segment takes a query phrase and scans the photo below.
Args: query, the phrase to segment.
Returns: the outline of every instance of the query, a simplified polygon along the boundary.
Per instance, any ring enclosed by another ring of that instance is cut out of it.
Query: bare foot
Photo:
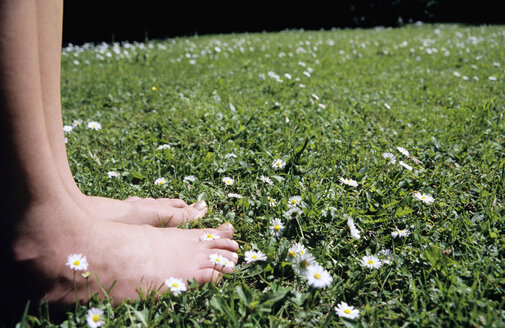
[[[67,258],[70,254],[79,253],[87,257],[91,274],[88,279],[89,285],[92,293],[100,291],[94,273],[106,290],[117,280],[110,294],[115,305],[126,299],[137,299],[140,288],[144,291],[162,286],[161,292],[168,290],[163,284],[168,277],[180,278],[184,281],[194,278],[199,284],[219,280],[221,271],[230,272],[231,268],[215,267],[208,257],[213,254],[219,254],[236,263],[238,245],[233,239],[233,227],[229,222],[216,229],[197,229],[187,230],[175,228],[158,228],[147,225],[132,225],[94,218],[81,211],[72,201],[55,204],[46,204],[31,206],[18,225],[18,233],[13,243],[14,258],[17,264],[30,272],[32,294],[38,291],[39,296],[48,300],[50,304],[68,305],[75,304],[74,278],[80,301],[87,301],[88,297],[86,279],[66,265]],[[200,240],[201,235],[209,233],[220,236],[220,238],[212,240]]]

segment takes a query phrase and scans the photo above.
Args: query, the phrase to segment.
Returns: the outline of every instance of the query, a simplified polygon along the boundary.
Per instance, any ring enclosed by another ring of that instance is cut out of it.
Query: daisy
[[[285,161],[284,161],[281,159],[277,159],[273,162],[272,167],[276,169],[280,169],[284,168],[285,164],[286,165]]]
[[[84,278],[87,279],[88,279],[90,275],[90,272],[88,271],[80,275]]]
[[[381,155],[385,158],[385,159],[389,161],[388,164],[396,164],[396,158],[392,153],[386,152]]]
[[[65,133],[69,133],[73,130],[73,126],[68,125],[64,125],[66,126],[63,126],[63,130]]]
[[[345,184],[353,187],[358,187],[358,183],[354,180],[352,179],[340,178],[340,181]]]
[[[293,263],[296,262],[296,258],[301,256],[307,253],[307,251],[304,245],[300,243],[294,243],[288,250],[288,260]]]
[[[82,120],[81,119],[77,119],[73,121],[72,124],[73,127],[76,127],[82,124]]]
[[[70,267],[72,269],[76,271],[87,270],[88,264],[86,257],[81,254],[72,254],[68,256],[66,265]]]
[[[88,129],[99,130],[101,129],[101,124],[95,121],[92,121],[88,123],[87,127]]]
[[[347,223],[350,229],[351,236],[355,239],[360,239],[360,232],[356,227],[355,225],[352,217],[348,217]]]
[[[399,165],[400,165],[406,169],[410,171],[412,171],[413,167],[412,169],[412,166],[409,165],[402,161],[399,161]]]
[[[274,207],[276,207],[277,203],[277,202],[274,198],[270,197],[268,197],[269,206]]]
[[[384,249],[379,252],[379,253],[382,257],[382,262],[385,264],[391,264],[393,258],[393,254],[390,249]]]
[[[180,293],[185,291],[187,290],[186,285],[182,279],[176,278],[172,278],[172,277],[165,280],[165,284],[175,296],[179,295]]]
[[[223,114],[219,112],[219,113],[216,114],[216,118],[220,120],[221,119],[223,118]]]
[[[231,198],[236,198],[238,199],[242,198],[242,195],[235,193],[228,193],[228,197]]]
[[[276,237],[278,237],[281,235],[282,231],[284,228],[284,226],[281,220],[277,218],[273,218],[275,219],[272,219],[269,229],[270,234]]]
[[[303,275],[306,271],[309,266],[316,263],[313,255],[307,252],[303,253],[305,254],[301,254],[295,257],[295,262],[293,266],[294,271],[301,275]]]
[[[234,181],[235,180],[229,177],[225,177],[221,180],[226,184],[224,185],[233,185]]]
[[[289,198],[288,202],[288,206],[291,207],[293,207],[298,206],[301,201],[301,197],[299,196],[294,196],[290,198]]]
[[[118,178],[120,177],[120,173],[114,171],[110,171],[107,174],[109,179],[110,178]]]
[[[411,234],[410,233],[409,230],[405,229],[396,229],[395,231],[391,232],[391,234],[394,238],[399,237],[406,237]]]
[[[163,177],[156,179],[154,182],[155,185],[161,187],[165,186],[167,183],[167,182],[166,178]]]
[[[86,320],[90,328],[96,328],[101,326],[105,324],[105,323],[102,318],[103,314],[103,310],[96,308],[92,308],[88,310],[88,312]]]
[[[236,267],[235,266],[235,264],[233,262],[226,258],[225,257],[222,265],[225,267],[232,268]]]
[[[285,217],[290,219],[297,216],[301,216],[303,213],[303,211],[299,208],[295,206],[293,206],[287,211],[286,211],[284,215]]]
[[[201,236],[200,237],[200,241],[205,241],[219,239],[220,237],[219,235],[215,235],[211,233],[205,233]]]
[[[361,261],[362,265],[368,268],[375,269],[379,269],[382,265],[382,263],[378,257],[374,255],[370,255],[372,256],[364,256]]]
[[[262,175],[262,176],[259,177],[260,180],[267,184],[272,185],[273,185],[273,181],[268,177]]]
[[[309,285],[315,288],[323,288],[329,286],[333,280],[330,274],[323,267],[318,264],[313,264],[308,266],[305,275],[308,281]]]
[[[168,144],[161,144],[163,145],[159,145],[157,148],[157,150],[158,150],[170,149],[172,147]]]
[[[336,313],[338,316],[350,319],[355,319],[359,317],[359,315],[360,311],[349,305],[345,302],[341,302],[338,306],[335,307]]]
[[[225,154],[225,159],[233,158],[237,158],[237,154],[236,156],[234,153],[230,153],[226,155]]]
[[[263,261],[267,259],[266,255],[262,252],[260,251],[256,251],[250,250],[252,251],[246,251],[244,255],[245,255],[245,259],[246,263],[249,263],[257,261]]]
[[[434,198],[430,195],[426,194],[423,194],[417,191],[413,194],[415,198],[425,203],[430,204],[434,202]]]
[[[197,176],[191,175],[184,177],[183,181],[186,182],[192,182],[196,181],[197,178],[195,177]]]
[[[397,147],[397,150],[405,156],[408,156],[406,157],[410,156],[410,154],[408,150],[403,147],[399,147],[401,146]]]
[[[216,253],[209,255],[209,258],[211,262],[215,265],[225,265],[226,259],[225,257]]]

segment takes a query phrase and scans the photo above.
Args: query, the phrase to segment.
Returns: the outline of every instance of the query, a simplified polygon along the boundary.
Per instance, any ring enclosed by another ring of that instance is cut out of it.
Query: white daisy
[[[273,198],[269,196],[268,198],[269,206],[274,207],[276,207],[277,203],[277,201]]]
[[[154,182],[155,185],[161,187],[165,186],[167,183],[167,182],[166,178],[163,177],[156,179]]]
[[[215,265],[220,265],[224,266],[226,261],[226,258],[223,256],[216,253],[209,255],[209,258],[212,264],[213,263]]]
[[[273,218],[275,219],[272,219],[271,224],[269,227],[269,230],[270,234],[276,237],[278,237],[281,235],[282,231],[284,228],[284,226],[281,220],[277,218]]]
[[[430,204],[434,202],[434,198],[430,195],[426,194],[423,194],[417,191],[413,194],[415,198],[425,203]]]
[[[225,177],[221,180],[226,184],[224,185],[233,185],[234,181],[235,180],[229,177]]]
[[[368,268],[375,269],[379,269],[382,265],[382,263],[378,257],[374,255],[369,255],[371,256],[364,256],[361,261],[362,265]]]
[[[408,150],[403,147],[399,147],[401,146],[397,147],[397,150],[405,156],[408,156],[406,157],[410,156],[410,154]]]
[[[120,177],[120,173],[114,171],[110,171],[107,174],[109,179],[110,178],[118,178]]]
[[[262,175],[262,176],[259,177],[260,180],[267,184],[272,185],[273,185],[273,181],[268,177]]]
[[[295,272],[301,275],[303,275],[309,266],[316,263],[315,260],[314,256],[308,252],[304,252],[306,253],[295,256],[295,263],[293,264],[293,268]]]
[[[298,206],[301,201],[301,197],[299,196],[292,196],[294,197],[289,198],[288,203],[288,207],[293,207]]]
[[[360,239],[360,232],[356,227],[354,223],[353,218],[349,216],[347,222],[348,225],[350,229],[351,236],[355,239]]]
[[[341,302],[338,306],[335,307],[336,313],[338,316],[350,319],[355,319],[359,317],[360,311],[349,305],[345,302]]]
[[[64,125],[66,126],[63,126],[63,130],[65,133],[69,133],[73,130],[73,126],[68,125]]]
[[[72,126],[75,127],[80,126],[82,124],[82,120],[81,119],[77,119],[72,122]]]
[[[186,182],[192,182],[196,181],[197,178],[195,177],[197,176],[191,175],[184,177],[183,181]]]
[[[231,198],[236,198],[238,199],[242,198],[242,195],[235,193],[228,193],[228,197]]]
[[[394,154],[388,152],[384,152],[382,155],[384,158],[388,160],[388,164],[396,164],[396,156],[395,158]]]
[[[412,166],[409,165],[402,161],[399,161],[399,165],[400,165],[406,169],[410,171],[412,171],[413,167],[412,169]]]
[[[249,250],[251,251],[246,251],[244,255],[245,255],[245,260],[248,264],[249,263],[257,261],[263,261],[267,259],[266,255],[262,252],[261,251],[257,251]]]
[[[172,147],[168,144],[161,144],[163,145],[159,145],[157,148],[157,150],[158,150],[170,149]]]
[[[200,240],[203,241],[205,241],[219,239],[220,237],[219,235],[215,235],[211,233],[204,233],[204,235],[203,233],[201,237],[200,235]]]
[[[393,259],[393,254],[390,249],[384,249],[379,252],[382,258],[382,262],[385,264],[391,264],[391,263]]]
[[[165,280],[165,284],[170,290],[170,292],[176,296],[180,294],[181,292],[185,292],[187,289],[185,282],[181,279],[172,277]]]
[[[303,255],[307,253],[307,250],[303,244],[299,243],[294,243],[288,250],[288,254],[287,256],[289,261],[293,263],[295,263],[297,257],[301,257]]]
[[[286,165],[285,161],[284,161],[281,159],[277,159],[273,162],[272,167],[276,169],[280,169],[284,168],[285,164]]]
[[[68,256],[66,265],[70,267],[72,269],[77,271],[86,270],[87,270],[88,266],[87,258],[81,254],[72,254]]]
[[[101,129],[101,124],[95,121],[92,121],[88,123],[87,127],[88,129],[99,130]]]
[[[225,159],[233,158],[237,158],[237,154],[236,156],[234,153],[230,153],[226,155],[225,154]]]
[[[406,237],[411,234],[410,233],[409,230],[405,229],[396,229],[395,231],[391,232],[391,234],[394,238],[399,237]]]
[[[353,180],[354,179],[340,178],[340,181],[345,184],[353,187],[358,187],[358,185],[357,181]]]
[[[103,310],[94,307],[90,309],[89,308],[86,320],[90,328],[96,328],[101,326],[105,324],[104,320],[102,319],[103,315]]]
[[[330,274],[323,267],[318,264],[310,264],[305,272],[305,276],[307,279],[309,285],[315,288],[323,288],[329,286],[333,280]]]
[[[303,211],[299,208],[295,206],[294,206],[284,213],[284,215],[285,217],[290,219],[296,216],[301,216],[303,213]]]

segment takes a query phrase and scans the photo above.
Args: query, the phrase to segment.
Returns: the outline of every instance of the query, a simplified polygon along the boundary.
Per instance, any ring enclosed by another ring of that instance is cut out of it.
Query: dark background
[[[499,1],[483,0],[479,1],[451,0],[378,0],[371,1],[349,0],[319,2],[307,0],[299,3],[283,1],[215,2],[207,1],[203,3],[193,2],[153,1],[149,0],[132,2],[125,1],[67,0],[64,4],[63,44],[81,44],[85,42],[140,41],[172,37],[223,33],[276,31],[291,29],[320,30],[318,29],[388,26],[394,27],[418,21],[429,23],[500,24],[505,24],[505,11],[498,6]]]

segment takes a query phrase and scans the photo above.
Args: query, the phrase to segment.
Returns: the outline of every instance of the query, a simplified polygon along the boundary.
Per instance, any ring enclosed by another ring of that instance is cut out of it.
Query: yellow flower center
[[[212,234],[208,234],[207,237],[208,239],[209,237],[209,239],[213,237]]]
[[[257,255],[253,255],[252,257],[253,259],[257,259]]]
[[[279,225],[275,225],[274,228],[275,231],[277,231],[281,228],[280,227]]]
[[[369,260],[368,263],[370,265],[374,264],[374,261],[373,260]]]
[[[315,279],[321,279],[321,274],[319,273],[315,273],[314,276]]]
[[[289,254],[292,258],[293,257],[295,256],[295,252],[294,251],[290,251]]]
[[[100,316],[98,314],[94,314],[92,318],[92,319],[94,322],[98,322],[100,320]]]
[[[344,313],[349,314],[352,312],[348,309],[346,309],[345,308]]]
[[[302,268],[306,268],[308,265],[308,261],[305,260],[301,262],[300,265]]]
[[[73,263],[73,265],[78,266],[80,266],[80,261],[79,260],[75,260]]]
[[[219,263],[220,261],[219,257],[218,259],[217,257],[215,261]]]
[[[152,88],[153,91],[156,91],[157,89],[154,85]]]
[[[291,204],[296,204],[297,202],[296,198],[295,200],[294,198],[291,202]]]
[[[173,283],[172,286],[172,287],[177,288],[178,286],[178,284],[177,283]]]

